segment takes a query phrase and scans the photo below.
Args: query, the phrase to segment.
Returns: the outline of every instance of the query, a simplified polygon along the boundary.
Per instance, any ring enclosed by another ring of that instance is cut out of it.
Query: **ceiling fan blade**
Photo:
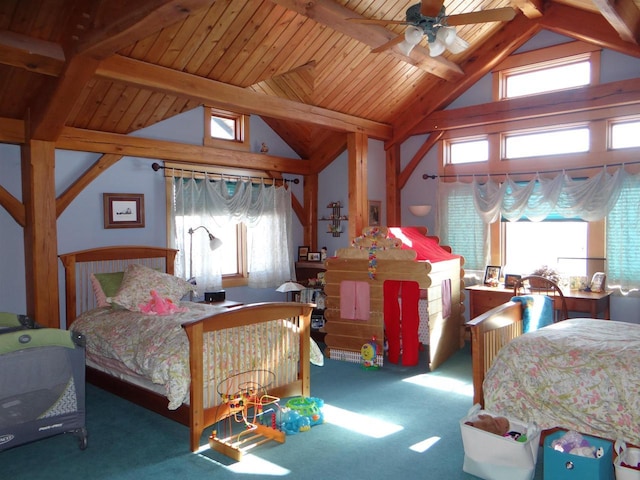
[[[437,17],[439,14],[444,3],[444,0],[421,0],[421,14],[425,16],[432,17]]]
[[[387,42],[386,43],[371,50],[371,53],[379,53],[388,49],[402,42],[405,38],[404,34],[400,34]]]
[[[376,19],[354,18],[347,18],[347,21],[350,21],[354,23],[366,24],[381,25],[409,25],[409,23],[404,20],[386,20]]]
[[[513,19],[516,13],[514,9],[509,7],[472,12],[447,16],[446,21],[449,26],[454,26],[478,23],[482,23],[498,21],[508,21]]]

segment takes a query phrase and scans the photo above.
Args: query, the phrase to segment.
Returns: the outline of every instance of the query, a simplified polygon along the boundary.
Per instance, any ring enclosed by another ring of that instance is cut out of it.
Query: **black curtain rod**
[[[633,161],[631,162],[624,162],[598,166],[592,166],[576,167],[559,169],[540,171],[517,172],[497,173],[487,173],[465,174],[437,175],[423,174],[422,177],[424,180],[428,179],[445,178],[468,177],[479,177],[488,176],[486,177],[503,176],[528,175],[550,173],[558,173],[570,171],[574,171],[605,168],[610,167],[618,167],[628,165],[639,164],[640,161]]]
[[[291,182],[295,184],[299,184],[299,179],[271,178],[273,177],[260,177],[240,175],[224,175],[220,173],[214,173],[210,172],[187,169],[178,168],[174,167],[166,167],[155,162],[151,166],[154,171],[156,171],[169,168],[173,170],[179,170],[188,172],[193,173],[199,173],[207,175],[212,175],[219,176],[222,178],[227,177],[239,179],[245,178],[261,180],[262,181],[274,181]]]

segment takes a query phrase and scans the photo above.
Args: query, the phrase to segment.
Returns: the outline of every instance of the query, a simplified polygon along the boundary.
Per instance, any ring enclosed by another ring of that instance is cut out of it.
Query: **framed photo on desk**
[[[517,281],[521,279],[521,275],[513,274],[506,274],[505,276],[504,283],[504,287],[507,288],[514,288]]]
[[[605,273],[601,272],[596,272],[593,276],[591,281],[590,288],[590,292],[600,293],[605,290],[606,277]]]
[[[501,270],[501,266],[494,266],[490,265],[486,267],[484,282],[485,285],[496,285],[499,281]]]

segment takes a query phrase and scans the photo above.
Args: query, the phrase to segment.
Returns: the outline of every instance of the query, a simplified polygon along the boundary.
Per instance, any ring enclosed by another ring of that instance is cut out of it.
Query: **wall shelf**
[[[323,221],[329,221],[327,233],[331,233],[335,237],[339,237],[342,232],[342,228],[341,223],[349,220],[346,215],[341,215],[341,209],[342,207],[340,202],[332,202],[326,207],[331,209],[331,215],[327,218],[323,217],[318,220]]]

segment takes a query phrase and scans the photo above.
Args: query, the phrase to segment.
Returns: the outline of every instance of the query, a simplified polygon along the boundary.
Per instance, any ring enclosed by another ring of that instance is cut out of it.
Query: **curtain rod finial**
[[[159,163],[155,162],[151,166],[154,171],[158,171],[159,169],[163,168]]]

